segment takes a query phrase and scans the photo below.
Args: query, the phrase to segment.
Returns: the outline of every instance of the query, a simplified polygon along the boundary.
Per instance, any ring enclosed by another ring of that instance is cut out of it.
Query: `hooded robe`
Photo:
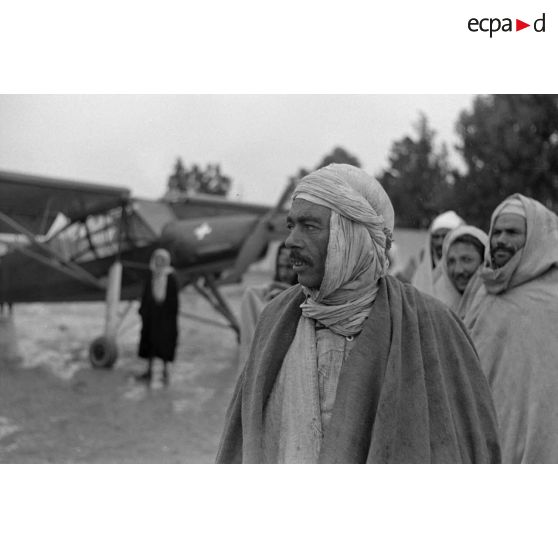
[[[166,362],[173,362],[175,357],[178,334],[179,291],[177,278],[170,264],[170,255],[165,249],[157,249],[151,259],[150,266],[151,271],[144,285],[139,311],[142,323],[138,353],[139,357],[147,359],[159,358]],[[164,257],[166,261],[166,266],[160,269],[153,265],[155,254]]]
[[[499,422],[503,463],[558,463],[558,216],[539,203],[518,193],[509,198],[521,201],[524,207],[527,225],[525,245],[500,269],[491,269],[489,254],[468,298],[464,297],[459,312],[463,316],[478,351],[482,366],[491,387]],[[495,220],[506,201],[492,215],[490,234]]]
[[[440,276],[436,286],[435,296],[455,312],[458,310],[462,297],[466,295],[470,287],[473,288],[475,277],[480,270],[488,249],[488,237],[483,231],[473,226],[463,225],[449,232],[444,241],[442,256],[439,266],[440,272]],[[449,275],[447,260],[449,249],[456,240],[465,235],[469,235],[479,240],[485,247],[484,253],[481,259],[481,263],[476,273],[471,278],[466,288],[464,293],[460,293],[453,283]]]
[[[441,214],[433,220],[421,254],[421,258],[411,281],[412,285],[424,293],[435,296],[442,273],[440,266],[438,265],[439,261],[432,252],[431,243],[431,237],[433,232],[440,229],[449,229],[450,231],[466,223],[453,211],[448,211]]]

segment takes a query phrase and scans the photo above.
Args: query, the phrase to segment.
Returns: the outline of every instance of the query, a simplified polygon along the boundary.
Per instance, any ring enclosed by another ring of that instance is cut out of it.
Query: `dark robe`
[[[500,451],[494,407],[487,381],[481,369],[477,353],[461,321],[442,303],[389,276],[380,280],[377,296],[368,319],[341,371],[331,420],[324,433],[319,459],[322,463],[500,463]],[[298,285],[277,296],[264,310],[256,330],[248,361],[238,381],[226,418],[226,423],[217,457],[217,463],[263,463],[262,441],[265,407],[287,351],[294,337],[304,296]]]
[[[178,333],[177,319],[178,311],[178,283],[175,275],[171,273],[167,276],[166,299],[159,303],[153,298],[152,289],[152,273],[145,283],[139,311],[142,321],[142,327],[138,353],[141,358],[149,359],[157,357],[167,362],[174,362]]]

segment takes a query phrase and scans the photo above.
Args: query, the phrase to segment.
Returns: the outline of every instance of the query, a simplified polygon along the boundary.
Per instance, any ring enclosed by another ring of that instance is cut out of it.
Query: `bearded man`
[[[357,167],[333,164],[303,177],[295,190],[288,218],[289,237],[286,242],[300,283],[277,296],[265,308],[258,323],[248,360],[238,381],[228,412],[217,459],[221,463],[488,463],[499,461],[499,446],[494,411],[489,389],[471,342],[461,322],[441,303],[387,275],[387,257],[395,216],[387,194],[376,180]]]
[[[491,218],[490,239],[490,254],[487,263],[478,275],[479,286],[463,299],[461,311],[470,331],[492,390],[499,423],[503,463],[558,463],[558,216],[537,201],[515,193],[497,207]]]

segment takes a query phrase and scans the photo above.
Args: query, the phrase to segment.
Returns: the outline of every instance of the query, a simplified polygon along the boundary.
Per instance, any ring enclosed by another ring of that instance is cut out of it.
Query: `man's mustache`
[[[496,245],[493,251],[494,253],[497,251],[504,251],[512,255],[514,254],[516,250],[513,248],[508,246],[502,245]]]
[[[291,248],[290,261],[291,265],[293,265],[294,261],[298,261],[302,262],[302,263],[310,266],[314,264],[313,263],[311,259],[307,257],[302,255],[298,250],[292,249]]]

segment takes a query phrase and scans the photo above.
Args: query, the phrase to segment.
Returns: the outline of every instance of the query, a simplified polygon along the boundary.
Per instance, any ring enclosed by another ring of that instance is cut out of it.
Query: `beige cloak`
[[[491,387],[498,416],[503,463],[558,463],[558,217],[535,200],[516,194],[512,198],[520,199],[526,209],[527,221],[526,243],[503,268],[493,270],[488,266],[489,257],[473,286],[470,296],[464,298],[459,311],[469,329]]]

